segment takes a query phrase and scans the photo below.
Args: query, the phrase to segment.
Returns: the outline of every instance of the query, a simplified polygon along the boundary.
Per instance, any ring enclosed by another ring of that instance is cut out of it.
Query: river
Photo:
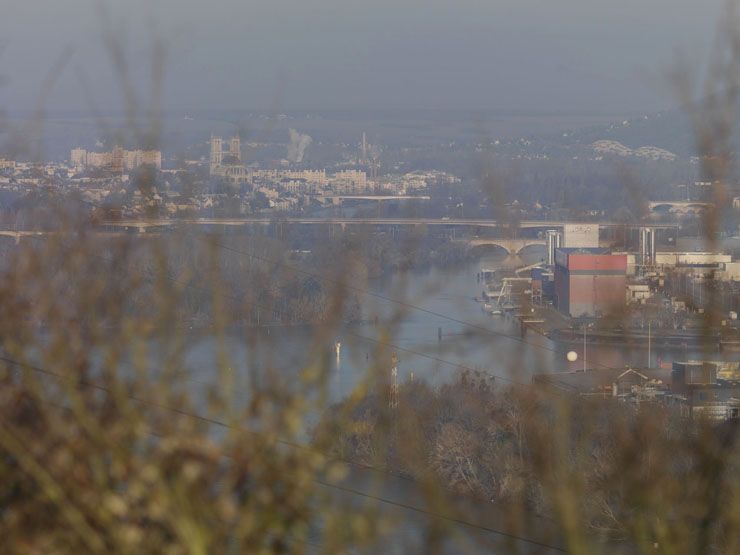
[[[513,262],[502,255],[494,255],[458,268],[399,273],[373,283],[363,302],[363,315],[371,323],[343,327],[317,341],[317,330],[309,327],[277,327],[259,330],[246,330],[244,338],[235,338],[229,345],[229,357],[237,372],[237,380],[246,399],[250,372],[267,368],[292,380],[299,370],[315,360],[318,347],[330,360],[327,404],[343,399],[367,376],[378,349],[398,354],[398,380],[423,379],[436,384],[451,380],[462,366],[486,372],[502,383],[516,382],[529,383],[535,373],[580,370],[583,362],[569,363],[565,356],[566,348],[532,332],[521,338],[519,324],[514,318],[487,315],[473,298],[483,289],[476,276],[482,267],[490,268]],[[423,531],[429,522],[429,506],[414,483],[394,476],[355,467],[347,479],[329,488],[328,493],[350,506],[369,502],[398,524],[393,533],[383,541],[382,551],[393,553],[422,553]],[[519,531],[527,540],[512,538],[505,511],[495,505],[460,498],[459,503],[467,504],[465,522],[448,523],[454,535],[442,552],[458,553],[463,545],[468,553],[557,553],[558,549],[545,547],[537,542],[563,547],[550,521],[528,514],[526,524]],[[646,364],[647,349],[588,345],[588,367],[638,365]],[[192,345],[188,364],[195,391],[202,384],[213,383],[212,363],[215,353],[213,340],[204,339]],[[654,354],[668,360],[700,355],[695,353],[658,351]],[[543,253],[533,249],[516,262],[525,265],[539,260]],[[321,414],[313,413],[306,424],[306,432]],[[397,327],[387,323],[399,311]],[[336,341],[342,343],[338,356],[334,349]],[[390,372],[390,364],[379,370]]]
[[[503,255],[493,255],[454,269],[429,269],[422,271],[398,273],[370,284],[371,294],[365,295],[362,303],[364,320],[370,323],[342,327],[322,337],[316,329],[308,327],[277,327],[259,330],[246,330],[244,337],[235,337],[229,345],[229,360],[237,370],[244,387],[248,387],[250,370],[267,368],[292,376],[316,359],[318,350],[329,350],[331,363],[328,395],[330,402],[343,399],[367,376],[375,361],[387,361],[389,374],[391,353],[398,355],[398,381],[417,379],[436,384],[451,380],[463,368],[478,370],[503,383],[530,383],[534,374],[574,371],[584,368],[582,348],[576,347],[579,357],[574,363],[566,359],[567,348],[531,331],[522,337],[519,322],[513,317],[487,315],[474,297],[479,296],[483,287],[476,278],[481,268],[499,267],[514,262]],[[648,348],[631,346],[588,344],[585,365],[590,368],[644,367],[648,365]],[[197,383],[208,383],[211,379],[215,348],[212,340],[208,337],[193,343],[188,360],[191,378]],[[696,349],[669,349],[652,347],[651,363],[709,357],[719,360],[740,360],[740,353],[702,352]],[[543,254],[537,247],[527,251],[517,263],[528,264],[539,261]],[[339,351],[335,351],[336,342],[341,344]]]
[[[284,327],[250,328],[229,337],[223,357],[213,337],[193,335],[181,379],[201,402],[197,409],[206,415],[205,392],[216,381],[215,360],[225,360],[235,371],[235,395],[247,400],[255,373],[262,380],[274,378],[302,388],[301,382],[295,378],[301,369],[325,356],[329,361],[325,407],[346,397],[367,375],[376,359],[382,362],[376,370],[390,374],[390,353],[398,355],[398,381],[425,380],[437,384],[453,379],[461,367],[476,369],[503,383],[529,383],[536,373],[562,372],[582,369],[582,361],[567,362],[564,348],[535,333],[522,334],[515,318],[487,315],[475,299],[483,287],[476,277],[482,267],[491,268],[515,262],[503,255],[493,255],[454,269],[435,269],[398,273],[371,283],[361,305],[366,324],[340,327],[329,332],[313,327]],[[434,509],[413,481],[366,469],[354,468],[344,481],[320,486],[348,508],[368,502],[398,525],[376,550],[391,553],[424,553],[423,540]],[[526,522],[512,523],[504,506],[451,496],[449,502],[463,506],[463,513],[449,511],[452,519],[445,522],[452,535],[440,553],[560,553],[562,544],[550,521],[529,514],[523,517]],[[647,349],[588,345],[588,367],[642,365],[647,362]],[[702,356],[695,352],[656,351],[653,355],[666,361]],[[304,424],[303,440],[308,442],[308,432],[324,411],[315,409]],[[530,264],[539,260],[543,253],[535,248],[524,254],[517,264]],[[321,541],[320,532],[308,540]],[[342,345],[338,352],[334,349],[337,342]]]

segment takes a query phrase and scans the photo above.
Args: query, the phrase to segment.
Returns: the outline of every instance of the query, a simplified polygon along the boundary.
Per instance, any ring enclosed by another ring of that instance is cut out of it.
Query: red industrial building
[[[555,306],[562,312],[572,317],[597,317],[613,311],[624,306],[626,297],[626,285],[627,255],[611,255],[605,249],[593,248],[561,248],[556,251],[554,276],[555,280]]]

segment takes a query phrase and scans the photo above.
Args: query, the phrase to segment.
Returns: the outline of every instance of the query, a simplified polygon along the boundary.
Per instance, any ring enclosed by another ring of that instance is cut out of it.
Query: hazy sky
[[[152,43],[159,36],[166,46],[164,104],[168,109],[186,110],[219,108],[268,109],[363,109],[410,108],[621,113],[657,110],[676,104],[664,77],[680,53],[697,65],[707,58],[725,0],[159,0],[108,0],[109,20],[116,35],[124,39],[136,86],[143,97],[150,98]],[[102,110],[121,108],[119,89],[103,39],[104,29],[96,0],[0,0],[0,39],[6,47],[0,56],[0,74],[10,80],[0,91],[0,109],[25,110],[35,107],[51,68],[68,47],[73,52],[45,103],[52,109],[88,109],[91,96]]]

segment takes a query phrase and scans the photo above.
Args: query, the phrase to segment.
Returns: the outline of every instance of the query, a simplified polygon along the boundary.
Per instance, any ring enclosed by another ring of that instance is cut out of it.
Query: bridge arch
[[[518,255],[530,247],[539,246],[543,247],[547,245],[544,240],[535,238],[529,239],[505,239],[487,238],[485,239],[472,239],[467,242],[467,247],[469,251],[485,248],[498,248],[503,250],[509,255]]]
[[[467,252],[472,255],[481,255],[487,252],[504,252],[507,256],[512,254],[512,251],[507,246],[495,241],[483,242],[485,243],[467,244]]]
[[[519,248],[516,252],[517,255],[521,254],[525,251],[529,249],[535,248],[539,248],[546,249],[546,243],[543,241],[539,241],[533,240],[533,241],[526,243]]]
[[[680,214],[701,212],[712,207],[712,203],[700,201],[652,201],[648,203],[650,211],[658,213],[675,213]]]

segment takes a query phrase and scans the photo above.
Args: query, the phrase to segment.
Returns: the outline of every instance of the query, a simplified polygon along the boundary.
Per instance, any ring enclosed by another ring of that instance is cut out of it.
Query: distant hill
[[[636,117],[604,125],[597,125],[579,129],[567,134],[567,140],[570,144],[593,147],[597,152],[626,156],[636,156],[655,159],[670,159],[671,155],[681,157],[696,156],[696,148],[693,131],[687,114],[674,110]],[[562,135],[559,140],[563,140]]]
[[[642,146],[636,149],[629,148],[620,142],[612,140],[600,140],[589,145],[595,153],[603,155],[613,155],[625,157],[635,157],[647,159],[672,161],[678,158],[676,154],[665,149],[650,145]]]

